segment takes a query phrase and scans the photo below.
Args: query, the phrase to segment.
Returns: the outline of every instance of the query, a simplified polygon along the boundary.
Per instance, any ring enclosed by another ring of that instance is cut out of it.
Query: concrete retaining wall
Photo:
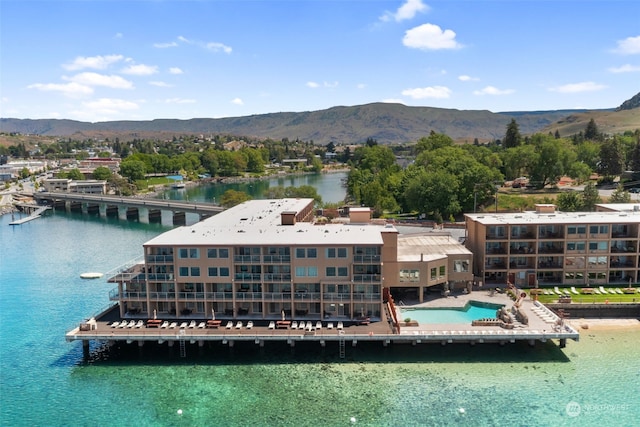
[[[555,303],[557,304],[544,304],[548,307],[557,312],[560,308],[567,314],[569,318],[640,318],[640,304],[617,304],[613,303],[607,304],[577,304],[573,303],[561,304]]]

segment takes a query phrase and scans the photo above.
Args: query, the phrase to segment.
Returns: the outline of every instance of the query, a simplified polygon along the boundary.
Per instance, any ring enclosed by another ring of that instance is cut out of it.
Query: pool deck
[[[469,324],[420,324],[416,326],[401,326],[399,334],[395,331],[385,316],[379,321],[364,325],[357,325],[353,322],[345,319],[343,329],[338,329],[338,320],[323,320],[321,329],[315,329],[317,319],[310,319],[314,327],[310,330],[293,329],[284,325],[280,328],[270,329],[267,324],[280,319],[221,319],[220,327],[212,328],[200,325],[207,319],[195,319],[196,327],[179,327],[184,323],[188,325],[193,319],[165,319],[178,324],[173,328],[149,327],[145,319],[141,327],[112,327],[113,321],[108,319],[112,316],[113,307],[67,332],[65,337],[67,341],[81,340],[88,352],[89,341],[123,341],[129,344],[136,343],[141,347],[146,342],[154,341],[161,344],[166,342],[170,346],[177,342],[203,345],[208,341],[220,342],[231,347],[237,342],[252,342],[262,347],[265,342],[285,342],[293,347],[298,342],[316,342],[323,346],[328,342],[337,342],[342,346],[349,341],[353,347],[359,342],[379,342],[384,346],[391,344],[409,344],[438,343],[442,345],[454,343],[497,343],[501,345],[525,340],[532,346],[537,341],[545,342],[551,339],[560,340],[560,346],[564,347],[567,339],[579,341],[579,332],[543,305],[527,298],[520,303],[529,320],[528,325],[516,324],[513,329],[504,329],[499,326],[473,326]],[[420,304],[411,304],[406,307],[450,308],[461,307],[471,300],[504,305],[509,309],[515,303],[504,294],[491,295],[485,291],[476,291],[469,294],[460,294],[447,297],[438,297]],[[250,330],[246,326],[248,320],[253,320],[255,325]],[[230,320],[234,325],[230,328],[225,327]],[[333,329],[328,328],[328,322],[333,323]],[[242,327],[237,327],[239,320],[243,323]]]

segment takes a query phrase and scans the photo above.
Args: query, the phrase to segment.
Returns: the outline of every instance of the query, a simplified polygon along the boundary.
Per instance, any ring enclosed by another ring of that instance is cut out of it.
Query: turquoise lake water
[[[471,303],[460,309],[452,308],[431,308],[401,309],[403,319],[408,317],[419,322],[421,324],[454,324],[459,323],[468,324],[472,321],[484,318],[495,318],[498,307],[485,307]]]
[[[363,345],[347,346],[345,360],[339,359],[338,348],[299,345],[293,353],[286,345],[268,345],[262,354],[255,345],[238,346],[232,351],[223,345],[211,346],[199,352],[196,346],[188,346],[185,359],[163,347],[145,347],[140,354],[136,346],[103,350],[94,347],[92,361],[83,364],[81,343],[66,343],[64,333],[108,304],[108,291],[114,287],[104,279],[80,280],[79,273],[90,271],[106,272],[142,254],[142,243],[168,229],[162,226],[86,217],[78,214],[57,213],[16,227],[9,226],[11,214],[0,218],[0,426],[428,426],[437,425],[483,426],[504,425],[529,426],[635,426],[640,418],[640,332],[583,331],[580,342],[569,341],[566,348],[560,350],[555,343],[537,344],[534,349],[523,343],[502,347],[491,345],[437,345],[380,347]]]

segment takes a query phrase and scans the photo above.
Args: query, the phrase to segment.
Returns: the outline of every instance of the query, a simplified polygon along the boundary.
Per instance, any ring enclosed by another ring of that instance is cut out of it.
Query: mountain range
[[[596,110],[571,110],[507,112],[494,113],[486,110],[462,110],[425,107],[411,107],[400,104],[386,103],[377,103],[355,106],[338,106],[323,110],[306,112],[285,112],[226,118],[164,119],[144,121],[112,121],[91,123],[71,120],[47,119],[22,119],[0,118],[0,132],[65,137],[77,139],[96,138],[101,139],[118,137],[125,141],[135,138],[162,138],[190,134],[214,135],[219,134],[264,138],[312,141],[316,144],[326,145],[330,142],[349,144],[361,143],[372,138],[383,144],[413,142],[433,131],[446,134],[458,142],[489,141],[503,138],[508,124],[515,118],[521,134],[527,135],[539,132],[558,132],[564,137],[584,130],[590,119],[594,119],[600,132],[615,133],[640,129],[640,93],[616,108]]]

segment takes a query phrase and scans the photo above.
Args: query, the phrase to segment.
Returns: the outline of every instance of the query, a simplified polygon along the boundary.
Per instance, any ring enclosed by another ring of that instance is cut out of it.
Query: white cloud
[[[168,42],[166,43],[155,43],[154,42],[153,47],[161,49],[168,48],[177,47],[179,43],[175,42]]]
[[[427,23],[413,28],[406,31],[402,41],[405,46],[412,48],[427,50],[452,49],[457,49],[463,47],[455,40],[456,34],[454,31],[448,29],[443,31],[439,26]]]
[[[234,98],[231,102],[232,104],[239,105],[244,105],[244,103],[242,99],[240,98]]]
[[[477,90],[472,93],[475,95],[506,95],[514,93],[515,91],[511,89],[499,89],[493,86],[487,86],[481,90]]]
[[[395,12],[386,11],[379,19],[384,22],[388,22],[393,20],[398,22],[411,19],[415,17],[417,13],[425,13],[429,11],[429,7],[420,0],[407,0],[404,4],[399,7]]]
[[[106,69],[110,65],[114,63],[119,62],[125,58],[121,55],[108,55],[106,56],[82,57],[76,57],[72,63],[63,65],[63,68],[73,71],[87,68],[96,69]]]
[[[589,92],[601,90],[606,88],[606,86],[592,82],[582,82],[578,83],[568,84],[547,89],[552,92],[565,93],[576,93]]]
[[[210,43],[206,43],[205,47],[209,50],[215,52],[223,52],[229,54],[232,52],[232,48],[223,44],[224,43],[214,42],[208,42]]]
[[[183,70],[177,67],[172,67],[169,69],[169,73],[174,75],[178,75],[183,74]]]
[[[165,99],[164,102],[170,104],[185,104],[196,103],[196,100],[192,99],[176,98],[168,98],[170,99]]]
[[[149,84],[158,87],[171,87],[173,86],[165,82],[161,81],[150,81]]]
[[[340,84],[337,81],[333,82],[325,82],[327,81],[323,82],[323,86],[326,88],[334,88],[338,86]]]
[[[140,107],[137,103],[120,99],[105,98],[101,98],[94,101],[88,101],[83,103],[83,106],[88,109],[97,114],[113,115],[125,111],[137,110]]]
[[[416,88],[406,89],[401,92],[403,96],[408,96],[414,99],[421,99],[430,98],[441,99],[445,99],[450,97],[451,91],[449,88],[442,86],[431,86],[433,87]]]
[[[194,40],[188,39],[182,36],[178,36],[177,38],[180,42],[191,45],[195,45],[205,49],[216,53],[221,52],[229,54],[233,51],[231,47],[219,42],[205,42]]]
[[[69,81],[89,86],[101,86],[119,89],[133,89],[133,83],[117,75],[106,75],[90,72],[83,72],[85,73],[80,73],[71,77],[64,76],[63,79]]]
[[[366,84],[362,83],[360,83],[356,85],[357,89],[364,89],[366,88]]]
[[[30,89],[36,89],[41,91],[52,92],[59,92],[66,96],[74,98],[87,95],[91,95],[94,91],[91,87],[86,85],[75,82],[69,82],[71,83],[54,84],[56,83],[44,84],[38,83],[27,86]]]
[[[306,83],[306,86],[310,88],[314,88],[314,89],[319,87],[320,85],[316,82],[310,81]]]
[[[155,74],[159,71],[157,66],[153,66],[141,64],[136,65],[131,65],[125,68],[121,71],[123,74],[143,76]]]
[[[625,55],[640,54],[640,35],[635,37],[629,37],[623,40],[617,41],[617,47],[613,52]]]
[[[636,66],[629,64],[625,64],[625,65],[618,67],[612,67],[608,69],[609,72],[614,73],[638,72],[640,71],[640,66]]]
[[[461,75],[457,78],[461,81],[467,82],[468,81],[478,81],[481,79],[474,77],[473,77],[466,75]]]

